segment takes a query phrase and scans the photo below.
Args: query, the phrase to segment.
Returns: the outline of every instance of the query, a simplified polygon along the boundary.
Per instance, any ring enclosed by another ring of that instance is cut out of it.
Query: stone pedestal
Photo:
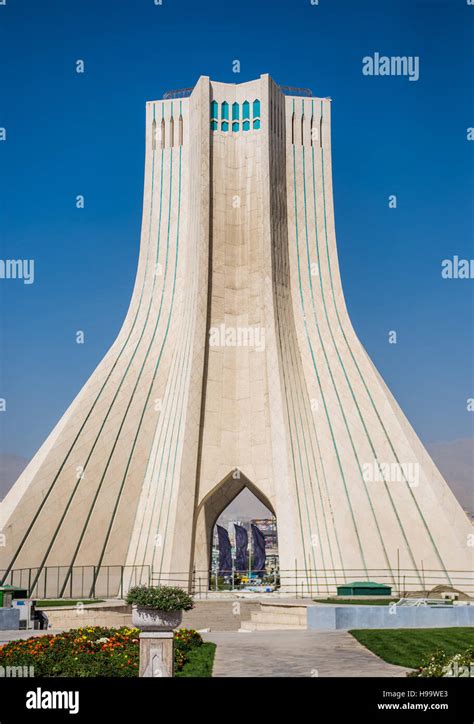
[[[140,640],[140,650],[139,673],[139,677],[172,677],[174,673],[174,652],[173,631],[142,631],[139,636]]]

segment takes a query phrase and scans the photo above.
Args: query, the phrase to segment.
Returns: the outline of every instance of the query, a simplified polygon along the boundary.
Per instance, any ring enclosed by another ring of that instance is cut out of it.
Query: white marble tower
[[[402,569],[405,588],[421,589],[425,582],[456,583],[458,573],[471,570],[470,523],[358,340],[347,313],[339,274],[334,221],[331,160],[330,99],[285,94],[266,74],[242,85],[220,83],[201,77],[189,96],[147,103],[144,198],[140,256],[130,308],[116,341],[2,503],[0,565],[6,581],[13,571],[28,570],[32,588],[47,593],[57,584],[66,596],[103,581],[105,576],[135,580],[138,572],[153,571],[153,580],[207,586],[212,528],[221,511],[246,486],[276,514],[282,584],[293,590],[297,575],[299,591],[315,593],[333,590],[335,582],[376,579],[397,586]]]

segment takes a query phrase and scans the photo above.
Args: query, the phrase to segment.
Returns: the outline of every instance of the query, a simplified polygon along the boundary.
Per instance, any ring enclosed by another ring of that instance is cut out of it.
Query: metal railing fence
[[[13,569],[5,577],[5,571],[0,571],[0,580],[4,579],[4,583],[26,589],[30,597],[38,599],[52,599],[57,598],[72,599],[95,598],[122,598],[131,586],[141,584],[150,584],[151,580],[150,565],[132,566],[108,565],[99,567],[91,566],[50,566],[42,568],[38,579],[33,586],[32,582],[36,579],[38,568]],[[62,593],[65,581],[67,585]]]
[[[4,583],[27,589],[30,597],[38,599],[49,598],[80,599],[89,598],[123,598],[130,587],[137,585],[169,585],[181,587],[200,598],[210,597],[217,592],[237,592],[261,587],[261,593],[278,591],[284,596],[301,598],[336,595],[338,586],[358,581],[383,583],[391,587],[392,595],[399,597],[434,594],[437,586],[450,587],[474,598],[474,575],[473,571],[451,570],[448,577],[445,571],[434,569],[414,569],[400,568],[395,570],[383,569],[323,569],[319,570],[298,568],[278,570],[263,574],[263,579],[251,578],[247,575],[230,571],[216,577],[212,569],[175,572],[152,571],[149,565],[132,566],[106,565],[99,568],[92,566],[49,566],[43,568],[35,584],[37,568],[12,569],[4,579]],[[0,571],[1,581],[6,572]],[[65,581],[67,586],[61,596]]]

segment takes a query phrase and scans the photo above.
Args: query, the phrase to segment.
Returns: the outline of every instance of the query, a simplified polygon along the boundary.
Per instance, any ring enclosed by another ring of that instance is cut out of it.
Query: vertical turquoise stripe
[[[65,588],[84,537],[97,500],[101,490],[109,466],[120,436],[124,423],[132,402],[155,337],[160,319],[164,293],[164,282],[162,293],[160,307],[158,317],[156,322],[153,336],[146,353],[137,378],[109,456],[91,505],[71,563],[61,591],[61,596]],[[159,250],[159,241],[161,220],[162,204],[162,193],[163,183],[161,183],[160,196],[160,224],[158,228],[158,235],[156,259],[158,260]],[[148,318],[151,310],[154,297],[152,293],[144,326],[142,330],[138,344],[139,344],[147,327]],[[162,163],[161,170],[161,179],[163,179],[163,164],[164,152],[162,149],[161,158]],[[171,200],[172,177],[172,168],[170,165],[170,198]],[[167,245],[165,279],[167,272],[169,244]],[[121,381],[113,400],[115,400],[119,392],[125,377]],[[153,292],[155,286],[157,275],[153,274]],[[98,440],[105,422],[105,419],[96,440]],[[133,361],[133,355],[127,368],[127,372]],[[125,472],[124,481],[126,476]]]
[[[377,456],[370,436],[358,404],[343,361],[341,357],[332,331],[332,327],[328,315],[323,283],[322,282],[322,274],[320,274],[320,286],[324,312],[328,328],[333,345],[335,351],[361,422],[373,455],[376,460]],[[392,507],[406,544],[410,556],[416,571],[416,563],[414,558],[407,538],[393,500],[385,480],[384,481],[385,489],[389,497]],[[316,190],[314,160],[314,148],[312,157],[313,169],[313,187],[315,218],[316,250],[319,269],[321,265],[319,250],[319,239],[317,223],[316,204]],[[376,525],[380,538],[389,570],[391,570],[387,552],[384,544],[382,534],[376,518]],[[330,265],[329,250],[327,240],[327,226],[325,217],[324,224],[326,239],[326,251],[329,265]],[[364,483],[365,488],[367,489],[358,457],[356,454],[361,477]],[[323,188],[324,209],[326,208],[325,203],[325,194]],[[322,149],[322,156],[324,153],[324,149]],[[330,277],[332,283],[331,272]]]
[[[161,305],[160,310],[156,324],[153,337],[144,359],[136,382],[123,417],[122,421],[97,490],[94,497],[73,557],[73,561],[70,566],[62,590],[64,591],[76,557],[78,553],[97,499],[99,494],[122,428],[143,371],[158,325],[159,320],[161,313]],[[93,447],[89,455],[87,462],[90,458],[114,403],[119,393],[127,373],[133,362],[136,352],[146,330],[150,313],[154,299],[154,292],[157,276],[154,272],[153,277],[153,286],[146,317],[137,345],[124,374],[117,389],[106,417],[102,424]],[[161,222],[162,214],[163,168],[164,151],[162,148],[161,153],[161,165],[160,202],[158,230],[155,269],[159,258]],[[164,113],[163,104],[162,105],[162,117]],[[162,292],[161,304],[162,303],[164,290]],[[73,495],[67,505],[69,506]],[[170,181],[170,191],[171,189],[171,179]]]
[[[161,360],[164,348],[166,344],[169,331],[174,303],[177,271],[179,256],[179,239],[177,236],[176,241],[174,274],[170,307],[163,340],[154,371],[153,377],[140,418],[137,430],[119,492],[102,550],[97,566],[93,585],[91,588],[91,595],[103,560],[123,488],[138,438],[141,427],[152,391]],[[144,361],[142,366],[142,370],[153,345],[158,328],[158,324],[161,314],[166,286],[166,280],[168,271],[169,247],[171,220],[173,161],[173,150],[170,148],[170,184],[168,213],[167,236],[167,243],[165,265],[165,271],[162,292],[158,317],[153,336]],[[134,391],[138,385],[138,379]],[[117,441],[120,434],[119,430]],[[125,419],[123,419],[121,428]]]
[[[90,459],[94,451],[103,429],[134,359],[142,338],[146,329],[153,298],[153,293],[150,297],[147,316],[142,327],[141,334],[114,395],[105,417],[99,429],[92,447],[86,459],[83,470],[85,472]],[[73,499],[79,487],[81,481],[79,478],[72,492],[64,509],[58,524],[35,576],[32,586],[33,589],[41,573],[50,552],[60,530],[63,522],[68,512]],[[69,571],[66,577],[62,590],[64,592],[72,566],[70,566]],[[141,301],[146,282],[147,274],[145,273],[140,300]],[[140,308],[140,303],[137,308],[135,319],[137,319]],[[148,241],[147,258],[147,267],[148,269],[149,247]],[[91,509],[86,519],[86,526],[91,514]],[[154,177],[154,152],[153,154],[153,179]],[[161,215],[161,190],[160,192],[160,217]],[[76,556],[80,543],[79,541],[74,557]],[[162,186],[162,173],[161,171],[161,188]],[[150,217],[152,213],[152,208],[150,208]],[[154,274],[154,285],[156,277]],[[80,536],[81,542],[83,535]]]
[[[178,195],[177,235],[179,238],[180,228],[181,200],[181,181],[182,159],[182,148],[180,145],[179,158],[179,172]],[[155,495],[153,501],[153,506],[149,524],[142,562],[144,565],[154,513],[156,502],[157,490],[155,487]],[[170,376],[174,381],[174,385],[171,394],[168,399],[172,399],[174,401],[177,385],[178,376],[175,371],[175,361],[177,366],[177,361],[178,357],[176,356],[173,361]],[[144,515],[140,524],[140,529],[134,555],[134,566],[136,563],[137,557],[143,532],[144,522]],[[146,507],[148,509],[152,482],[155,478],[156,456],[155,456],[150,477],[150,483],[147,494]],[[169,417],[168,415],[164,441],[165,448],[167,447],[166,442],[169,426]],[[158,476],[158,482],[161,474],[161,465],[163,461],[163,451]],[[160,430],[160,436],[158,440],[159,448],[163,430],[163,426]],[[182,101],[179,102],[180,117],[182,113]],[[148,464],[149,464],[153,443],[152,444]],[[161,414],[165,415],[165,410],[162,410]]]
[[[183,367],[185,362],[186,368],[184,374],[178,375],[183,382],[181,393],[182,395],[178,429],[176,437],[173,463],[172,472],[170,477],[171,483],[174,481],[177,457],[177,453],[179,448],[182,423],[184,418],[183,410],[185,395],[185,383],[188,377],[191,355],[192,333],[191,335],[193,317],[191,311],[188,315],[189,322],[186,349],[183,354]],[[163,494],[160,509],[159,518],[156,529],[156,533],[158,533],[161,521],[162,508],[165,500],[166,482],[168,475],[168,467],[171,455],[171,448],[169,448],[169,456],[165,474],[165,483],[163,487]],[[171,495],[169,495],[167,509],[164,536],[165,541],[167,536],[171,503]],[[161,553],[160,568],[160,574],[162,571],[163,561],[165,549],[163,545]],[[178,210],[177,233],[179,237],[180,219],[180,204]],[[195,295],[197,288],[197,275],[193,274],[195,281],[193,299],[195,299]],[[173,424],[172,441],[176,418],[177,409],[175,410],[175,418]],[[181,173],[181,157],[180,159],[180,175]],[[154,564],[154,555],[153,557],[153,566]]]
[[[139,300],[131,326],[126,338],[115,361],[105,379],[91,407],[79,429],[49,488],[43,498],[16,551],[5,572],[2,583],[7,577],[31,532],[38,518],[47,502],[64,467],[79,438],[92,414],[101,395],[112,375],[127,346],[135,327],[140,309],[146,283],[150,252],[150,233],[149,231],[145,269],[141,288]],[[150,211],[150,219],[149,230],[151,226],[153,203],[155,152],[156,151],[152,151],[152,162],[151,183],[152,187]],[[44,560],[39,569],[35,582],[41,573],[44,562],[51,549],[51,545],[47,551]],[[153,118],[155,118],[155,104],[153,104]],[[80,483],[80,479],[77,483],[75,490]],[[64,515],[60,521],[59,525],[61,525]],[[83,467],[85,471],[87,463]]]
[[[170,425],[170,414],[167,415],[167,425],[165,433],[164,442],[158,447],[161,447],[161,459],[157,479],[159,484],[164,458],[165,449],[168,453],[168,462],[166,468],[163,495],[163,500],[166,487],[167,475],[171,454],[172,444],[177,414],[177,405],[175,396],[179,380],[180,384],[180,389],[178,393],[178,401],[181,395],[185,379],[185,375],[182,374],[182,364],[180,374],[176,374],[176,368],[181,364],[179,360],[179,354],[177,353],[174,359],[176,363],[173,368],[173,373],[167,377],[174,378],[174,384],[172,392],[169,398],[171,407],[174,411],[170,440],[168,444],[166,442]],[[181,149],[180,147],[179,170],[178,200],[177,232],[176,232],[178,244],[180,233],[181,199]],[[144,550],[144,561],[147,552],[156,504],[158,492],[158,486],[156,486],[153,503]],[[155,457],[151,477],[151,483],[155,478],[156,455]],[[178,447],[180,426],[177,437],[175,444],[175,451]],[[179,348],[181,352],[186,348],[186,341],[184,346]],[[171,479],[171,484],[174,476],[174,467]],[[183,361],[185,357],[184,351],[181,356]],[[163,427],[160,433],[160,438],[163,431]],[[157,533],[159,530],[159,522],[157,528]],[[181,426],[181,414],[180,416],[180,424]],[[190,318],[189,314],[186,318]]]
[[[333,303],[341,332],[349,352],[353,360],[361,380],[365,388],[371,403],[374,410],[397,463],[401,470],[406,484],[416,508],[419,514],[439,562],[446,576],[449,583],[451,583],[449,574],[440,555],[424,517],[412,490],[405,476],[397,454],[380,415],[351,348],[346,337],[340,318],[334,292],[333,281],[328,245],[327,230],[326,207],[324,172],[324,149],[322,149],[322,155],[321,159],[322,167],[322,178],[324,218],[324,223],[326,243],[326,248]],[[421,576],[413,556],[397,512],[395,511],[404,535],[408,548],[411,557],[420,582],[422,582]],[[321,119],[323,115],[323,104],[321,100]],[[378,459],[374,451],[375,458]]]
[[[321,558],[323,569],[326,568],[324,557],[324,546],[314,496],[313,478],[310,467],[309,458],[306,442],[305,426],[304,426],[300,407],[297,401],[297,406],[299,409],[299,416],[301,431],[301,435],[303,440],[306,464],[310,483],[311,495],[313,506],[313,511],[320,550]],[[308,501],[306,491],[306,485],[304,485],[304,497],[309,531],[311,532],[312,528],[308,506]],[[301,396],[301,404],[306,411],[306,396],[301,388],[301,381],[298,380]],[[314,470],[316,477],[318,487],[319,489],[319,480],[313,451],[313,456]],[[320,492],[321,502],[321,513],[324,521],[325,519],[322,498]],[[311,547],[313,557],[313,561],[316,568],[314,549],[313,543]],[[304,102],[302,99],[301,113],[303,118],[304,112]],[[302,468],[301,472],[303,481],[306,479]],[[328,536],[327,541],[330,550],[331,548],[330,541]],[[313,450],[312,443],[310,434],[311,449]]]
[[[282,323],[280,317],[280,307],[286,308],[285,302],[281,303],[276,292],[275,299],[275,304],[277,321],[276,325],[279,338],[279,347],[282,360],[283,388],[286,400],[286,405],[285,405],[289,436],[291,460],[296,488],[296,497],[301,538],[304,560],[304,566],[306,573],[309,591],[309,576],[307,566],[307,562],[305,540],[302,521],[302,514],[295,451],[290,413],[289,391],[291,387],[286,380],[286,364],[291,371],[293,366],[292,363],[288,364],[288,360],[284,359],[286,350],[290,350],[290,343],[286,344],[282,339],[282,329],[291,329],[291,325]],[[282,246],[281,237],[281,229],[278,228],[279,234],[279,241],[278,248],[280,260],[280,271],[283,276],[285,273],[285,267],[281,253]],[[291,406],[293,410],[293,417],[295,420],[293,397],[291,393]],[[316,579],[316,587],[318,591],[319,583]],[[299,440],[296,430],[296,435],[299,448]],[[281,199],[276,195],[277,203]],[[277,263],[277,257],[275,253],[275,259]],[[313,552],[313,561],[314,559],[314,550]]]
[[[312,346],[310,339],[307,325],[304,298],[302,288],[301,267],[299,249],[298,216],[297,208],[296,177],[296,162],[295,149],[293,145],[293,175],[294,197],[295,228],[297,252],[298,272],[300,297],[304,325],[308,344],[319,386],[328,424],[330,431],[334,449],[344,487],[352,521],[361,559],[364,569],[367,575],[367,566],[357,527],[343,470],[327,408],[325,398],[317,369]]]
[[[321,506],[321,510],[325,527],[327,543],[329,549],[329,553],[333,569],[335,568],[331,542],[326,517],[324,514],[325,508],[322,495],[316,463],[313,451],[313,461],[317,482]],[[314,504],[314,512],[318,529],[318,536],[321,542],[321,552],[323,567],[326,570],[326,566],[324,560],[324,548],[322,543],[323,539],[319,531],[319,524],[317,518],[316,507]],[[304,210],[306,237],[306,244],[308,245],[307,208],[306,203],[306,186],[304,182]],[[305,150],[303,145],[302,152],[303,178],[305,180]],[[342,558],[336,531],[336,529],[334,529],[341,561],[342,563]],[[316,427],[314,423],[314,418],[311,418],[312,424],[316,439],[317,437]],[[310,272],[309,277],[311,292],[312,294],[312,278]],[[302,99],[302,115],[304,115],[304,102]],[[317,440],[318,448],[319,450],[319,441]],[[320,453],[321,464],[322,462],[322,457]],[[309,267],[309,256],[308,258],[308,269]]]
[[[311,256],[309,246],[309,237],[307,219],[306,178],[306,172],[304,151],[303,147],[303,185],[305,214],[306,246],[308,273],[311,295],[311,300],[313,315],[319,341],[326,363],[328,371],[334,390],[345,426],[360,475],[374,521],[376,529],[378,533],[381,546],[387,566],[393,576],[390,566],[389,560],[371,497],[364,479],[359,459],[339,394],[330,364],[328,359],[323,337],[321,333],[315,302],[311,271]],[[320,285],[322,290],[322,273],[319,274]],[[321,270],[320,260],[318,255],[318,269]],[[314,157],[314,148],[313,150],[313,159]],[[315,207],[315,216],[316,214],[316,205]],[[317,231],[317,225],[315,227]]]
[[[303,551],[306,574],[308,575],[307,567],[306,550],[304,539],[303,525],[302,506],[300,500],[298,481],[298,476],[296,470],[296,463],[293,442],[293,437],[295,434],[302,479],[302,485],[304,496],[306,496],[301,458],[301,453],[299,441],[299,437],[295,420],[295,409],[291,392],[293,414],[294,428],[295,432],[292,434],[292,429],[289,417],[289,410],[287,389],[292,390],[290,386],[285,384],[285,394],[287,398],[287,404],[289,429],[291,442],[292,456],[296,487],[298,508]],[[296,228],[296,236],[298,236],[296,208],[295,210]],[[311,527],[308,519],[308,532],[311,533]],[[295,103],[293,98],[293,113],[295,113]],[[295,149],[293,144],[293,159],[295,159]],[[296,185],[295,187],[295,207],[296,205]],[[306,513],[309,520],[307,505],[306,506]],[[312,550],[313,556],[314,561],[314,550]],[[297,141],[295,136],[294,141]],[[314,563],[316,569],[316,564]]]

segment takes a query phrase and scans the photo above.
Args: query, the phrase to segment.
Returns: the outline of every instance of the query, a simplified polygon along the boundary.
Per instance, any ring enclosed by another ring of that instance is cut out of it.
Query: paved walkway
[[[328,677],[404,677],[408,669],[386,663],[360,644],[355,638],[345,631],[318,632],[314,631],[261,631],[248,633],[232,632],[211,632],[203,634],[203,639],[217,643],[216,656],[213,671],[214,677],[309,677],[313,676]]]

